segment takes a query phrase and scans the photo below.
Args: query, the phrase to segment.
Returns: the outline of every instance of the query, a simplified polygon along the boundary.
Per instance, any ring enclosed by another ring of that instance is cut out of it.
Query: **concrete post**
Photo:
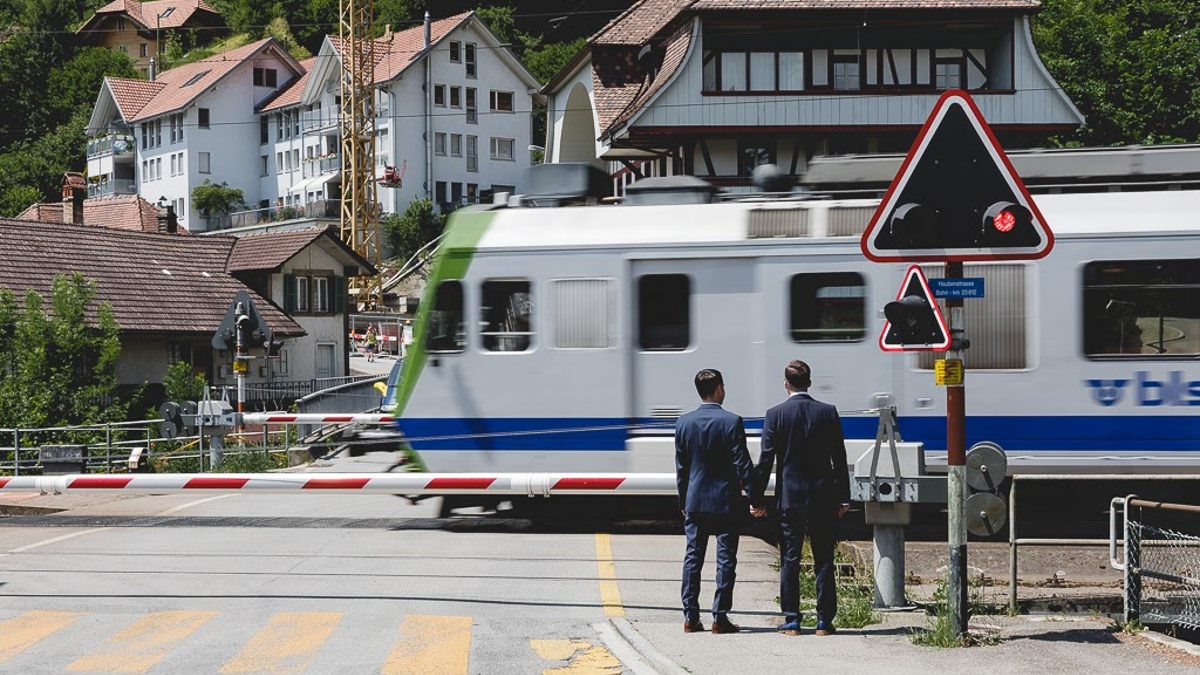
[[[905,593],[905,541],[904,526],[911,522],[912,505],[908,503],[890,502],[865,502],[866,523],[873,525],[874,561],[874,607],[880,609],[895,609],[909,606]]]

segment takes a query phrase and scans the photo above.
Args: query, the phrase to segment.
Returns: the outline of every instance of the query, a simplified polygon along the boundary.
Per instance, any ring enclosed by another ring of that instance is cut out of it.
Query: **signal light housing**
[[[1009,233],[1018,228],[1024,228],[1030,225],[1032,220],[1032,214],[1026,207],[1012,202],[1000,201],[991,205],[984,214],[981,224],[982,234],[986,240],[993,239],[998,235],[1003,235]]]

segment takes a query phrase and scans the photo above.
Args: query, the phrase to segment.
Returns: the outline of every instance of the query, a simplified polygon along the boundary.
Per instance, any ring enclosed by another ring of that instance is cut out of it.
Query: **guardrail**
[[[1139,621],[1170,624],[1200,631],[1200,526],[1196,518],[1200,515],[1200,506],[1166,503],[1140,499],[1135,495],[1113,498],[1110,505],[1110,531],[1109,544],[1110,566],[1124,573],[1124,616],[1126,622]],[[1195,533],[1191,534],[1172,529],[1163,521],[1166,514],[1182,515]],[[1124,539],[1118,540],[1117,512],[1122,513]],[[1148,522],[1147,511],[1157,516],[1155,525]],[[1123,559],[1117,559],[1118,542],[1123,545]],[[1130,517],[1133,509],[1137,509],[1137,518]]]

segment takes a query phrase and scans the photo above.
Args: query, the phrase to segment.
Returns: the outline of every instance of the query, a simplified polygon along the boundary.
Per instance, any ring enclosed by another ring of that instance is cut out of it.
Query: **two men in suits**
[[[679,503],[683,515],[687,544],[683,568],[682,593],[685,632],[703,632],[698,603],[701,573],[710,535],[717,539],[717,586],[712,607],[713,621],[711,630],[715,634],[736,633],[741,629],[726,616],[731,608],[741,521],[753,502],[754,476],[742,418],[721,408],[726,392],[720,371],[705,369],[695,375],[695,385],[702,402],[698,409],[680,417],[676,426],[676,462]]]
[[[849,509],[850,498],[847,459],[841,422],[835,406],[814,400],[808,393],[811,382],[811,370],[805,362],[797,360],[789,363],[784,370],[785,387],[790,395],[786,401],[768,410],[765,417],[755,494],[763,495],[774,465],[776,477],[776,501],[781,523],[781,573],[780,604],[786,620],[778,629],[781,634],[800,635],[799,568],[805,530],[809,532],[816,576],[817,598],[817,636],[835,633],[833,622],[837,608],[834,556],[837,520]],[[762,515],[761,508],[754,515]]]

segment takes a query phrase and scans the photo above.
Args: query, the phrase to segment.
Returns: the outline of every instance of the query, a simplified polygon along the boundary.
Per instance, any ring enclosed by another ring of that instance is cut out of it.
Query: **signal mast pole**
[[[947,451],[948,479],[947,490],[949,559],[948,582],[948,604],[951,632],[957,636],[965,635],[969,621],[967,589],[967,533],[964,508],[966,496],[965,389],[965,367],[962,381],[946,384],[947,417]],[[958,297],[947,297],[948,321],[951,343],[946,360],[962,360],[967,344],[964,340],[965,326],[963,299]],[[944,278],[960,280],[963,276],[963,262],[946,262]]]

